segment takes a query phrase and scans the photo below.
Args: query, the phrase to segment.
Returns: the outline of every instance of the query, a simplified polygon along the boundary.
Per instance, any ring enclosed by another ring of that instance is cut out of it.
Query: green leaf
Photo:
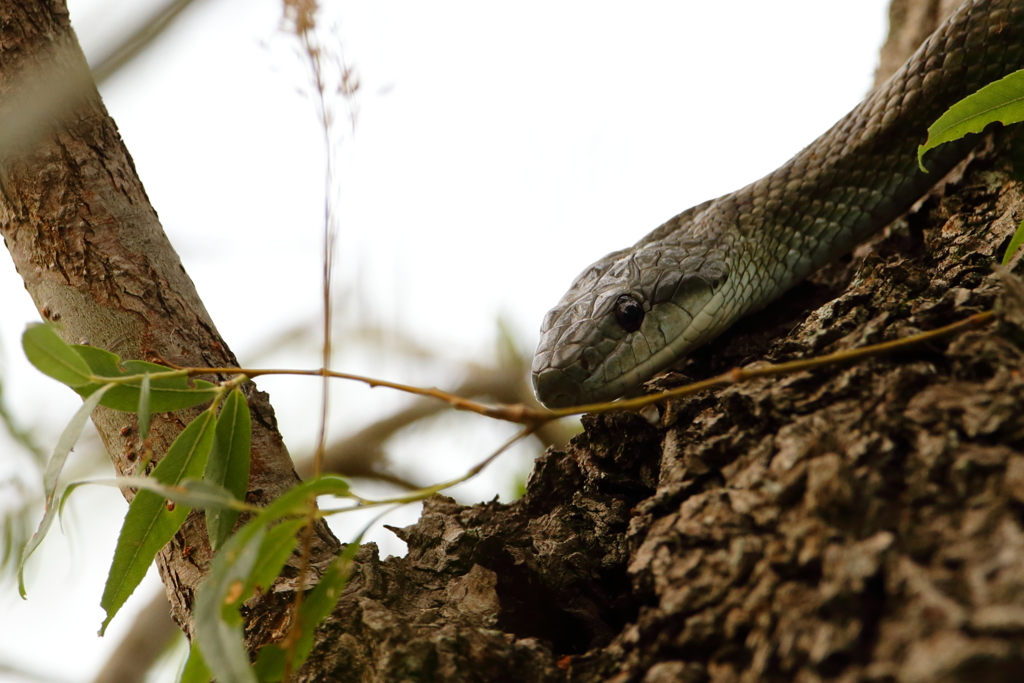
[[[28,326],[22,337],[23,349],[29,361],[41,372],[73,388],[90,384],[92,380],[89,366],[75,350],[58,336],[51,326],[43,324],[33,324]]]
[[[239,511],[252,511],[254,508],[236,499],[227,491],[221,487],[198,480],[184,479],[176,485],[163,484],[150,477],[118,477],[112,479],[90,480],[73,483],[74,487],[90,484],[122,488],[133,488],[153,492],[161,497],[190,508],[206,510],[231,509]]]
[[[137,413],[139,437],[140,441],[145,441],[149,435],[151,416],[150,404],[151,394],[151,386],[150,375],[146,374],[143,378],[140,388]]]
[[[217,680],[227,683],[256,683],[256,677],[250,665],[249,657],[244,644],[244,633],[240,618],[227,621],[223,618],[222,605],[241,593],[253,568],[256,564],[266,531],[261,524],[241,530],[233,536],[215,556],[207,576],[198,589],[194,605],[195,635],[193,642],[198,643],[204,660]]]
[[[238,498],[221,486],[202,480],[187,479],[181,482],[181,486],[192,495],[206,499],[206,503],[202,503],[192,506],[215,510],[231,509],[243,512],[251,512],[260,510],[255,506],[251,505]]]
[[[349,487],[347,481],[335,474],[328,473],[304,482],[287,491],[269,504],[251,524],[261,519],[264,526],[284,517],[305,515],[308,511],[308,500],[309,496],[333,495],[339,497],[349,497]]]
[[[120,364],[120,358],[115,354],[89,345],[75,345],[71,347],[88,365],[93,375],[100,377],[119,377],[126,374]]]
[[[360,547],[361,534],[355,542],[349,543],[339,556],[322,575],[319,582],[306,598],[300,610],[299,624],[300,634],[295,650],[292,666],[293,671],[301,667],[312,651],[316,628],[334,609],[343,592],[351,573],[353,560]],[[259,653],[255,667],[256,673],[260,681],[267,683],[283,680],[288,651],[275,642],[263,648]]]
[[[1018,226],[1003,256],[1001,264],[1005,266],[1009,263],[1024,242],[1024,220]]]
[[[299,636],[295,646],[291,670],[299,669],[312,651],[315,632],[321,622],[332,613],[347,584],[355,557],[359,550],[363,536],[388,510],[376,516],[342,552],[322,575],[318,584],[306,597],[301,608],[297,627]],[[278,642],[263,648],[259,653],[254,667],[261,682],[270,683],[283,680],[288,656],[288,650]]]
[[[151,412],[164,412],[182,409],[199,405],[216,397],[218,389],[213,383],[198,379],[190,380],[185,371],[178,371],[179,374],[158,378],[151,378]],[[128,375],[138,375],[175,372],[171,368],[139,360],[126,360],[122,363]],[[141,388],[141,379],[137,382],[133,382],[129,385],[133,390]],[[129,412],[136,409],[132,407]]]
[[[122,527],[101,601],[107,615],[101,626],[100,635],[145,575],[156,554],[177,532],[190,510],[189,506],[167,503],[164,497],[147,490],[140,490],[132,501]],[[152,473],[152,477],[158,482],[174,485],[186,478],[199,478],[204,468],[212,443],[217,420],[213,412],[208,410],[204,412],[181,432]]]
[[[287,560],[286,549],[292,553],[294,535],[306,522],[309,496],[325,495],[348,496],[348,483],[336,475],[328,474],[300,484],[273,501],[229,538],[213,559],[209,573],[197,593],[194,612],[196,640],[200,645],[204,658],[219,681],[256,681],[244,645],[244,635],[236,606],[251,593],[253,586],[269,584],[281,568],[272,566]],[[276,525],[269,535],[273,537],[265,543],[267,526],[289,516],[299,518]],[[259,559],[264,552],[267,556],[261,563]]]
[[[282,522],[269,530],[262,541],[257,561],[251,570],[244,587],[235,600],[223,604],[222,617],[229,620],[234,619],[240,620],[239,609],[244,601],[253,595],[255,590],[266,591],[277,577],[298,544],[297,534],[307,523],[307,519],[295,519]]]
[[[236,499],[244,500],[248,489],[251,437],[251,417],[246,399],[241,390],[236,388],[228,396],[220,412],[215,438],[204,476],[205,481],[225,487]],[[238,518],[238,512],[233,510],[217,510],[206,513],[207,528],[211,545],[216,551],[230,535]]]
[[[200,651],[194,642],[190,645],[189,654],[177,683],[208,683],[212,680],[212,675],[204,660]]]
[[[62,521],[63,512],[65,504],[70,497],[71,493],[80,486],[84,485],[91,482],[86,482],[72,482],[63,490],[58,508],[58,513]]]
[[[44,538],[58,510],[54,505],[59,477],[68,456],[81,434],[88,419],[106,392],[113,385],[106,385],[89,397],[76,412],[60,436],[48,462],[44,475],[44,515],[37,530],[30,539],[23,552],[18,572],[19,592],[22,598],[26,597],[23,573],[26,562]]]
[[[119,385],[108,393],[101,405],[126,412],[135,412],[139,409],[142,385],[146,374],[161,374],[166,376],[156,378],[150,377],[150,402],[149,409],[151,413],[174,411],[196,406],[211,400],[216,396],[216,386],[203,380],[193,380],[191,387],[185,370],[178,371],[149,362],[131,360],[123,361],[115,354],[89,346],[74,346],[73,349],[79,353],[89,366],[96,377],[117,379],[137,375],[137,379]],[[80,395],[87,396],[101,385],[93,383],[75,388]]]
[[[950,107],[938,120],[929,127],[927,141],[918,148],[918,160],[920,168],[927,173],[922,160],[926,152],[942,144],[959,139],[970,133],[980,133],[989,124],[998,121],[1006,125],[1024,120],[1024,70],[1020,70],[988,85]]]

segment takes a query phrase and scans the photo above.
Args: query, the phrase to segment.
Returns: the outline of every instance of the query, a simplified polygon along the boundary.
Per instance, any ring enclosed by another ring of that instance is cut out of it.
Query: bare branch
[[[96,65],[92,69],[93,78],[98,85],[102,83],[153,44],[155,40],[167,30],[186,8],[193,4],[194,0],[171,0],[155,10],[145,22],[129,35]]]

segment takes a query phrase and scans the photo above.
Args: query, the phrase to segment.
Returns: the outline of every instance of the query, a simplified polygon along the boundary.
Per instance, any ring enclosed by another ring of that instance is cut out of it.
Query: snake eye
[[[614,314],[617,323],[627,332],[633,332],[640,328],[645,316],[645,312],[643,307],[636,299],[629,295],[624,294],[619,296],[616,301]]]

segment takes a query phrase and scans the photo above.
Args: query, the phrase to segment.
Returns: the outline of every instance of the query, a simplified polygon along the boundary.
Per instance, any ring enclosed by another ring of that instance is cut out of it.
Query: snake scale
[[[685,357],[691,351],[716,337],[741,317],[764,307],[824,264],[845,253],[902,214],[971,150],[970,139],[944,145],[926,155],[927,174],[918,169],[916,151],[928,128],[948,107],[981,87],[1024,66],[1024,0],[968,0],[932,34],[903,67],[835,125],[779,169],[744,188],[682,212],[627,249],[609,254],[585,270],[544,320],[532,371],[535,391],[543,405],[558,408],[614,399]]]

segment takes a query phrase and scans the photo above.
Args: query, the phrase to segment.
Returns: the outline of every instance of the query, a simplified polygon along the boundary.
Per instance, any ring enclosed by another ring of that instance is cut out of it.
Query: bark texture
[[[524,499],[462,508],[441,496],[431,501],[417,525],[397,531],[409,544],[409,557],[380,561],[369,546],[321,644],[319,680],[406,681],[576,681],[583,682],[898,681],[902,683],[1017,681],[1024,666],[1024,355],[1019,328],[1006,322],[888,358],[736,386],[669,404],[654,425],[630,413],[585,418],[586,431],[563,451],[549,450],[537,463]],[[993,306],[1002,289],[991,269],[1024,213],[1024,191],[1008,162],[992,151],[1009,146],[1003,137],[950,183],[846,262],[837,264],[691,359],[684,371],[694,380],[758,359],[782,361],[868,344],[943,325]]]
[[[735,386],[668,404],[652,422],[631,413],[584,418],[586,430],[564,450],[550,450],[536,462],[525,497],[509,505],[493,502],[464,508],[441,496],[431,499],[417,525],[395,531],[410,545],[408,557],[381,560],[371,544],[361,550],[348,588],[334,613],[320,629],[313,655],[298,677],[310,681],[553,681],[630,683],[784,681],[968,682],[1017,681],[1024,665],[1024,333],[1011,317],[1006,322],[887,358]],[[192,364],[233,362],[162,232],[115,128],[92,90],[72,111],[64,111],[28,152],[5,157],[0,172],[0,230],[43,316],[60,321],[67,339],[89,341],[127,356]],[[694,356],[681,371],[693,380],[758,360],[784,361],[889,339],[945,324],[992,306],[1003,289],[991,270],[1024,212],[1024,192],[1011,161],[1014,138],[1001,134],[910,214],[877,238]],[[0,102],[6,101],[24,69],[81,69],[81,57],[60,5],[21,0],[0,5]],[[177,619],[189,631],[189,606],[208,557],[202,526],[194,517],[159,559]],[[254,393],[253,501],[266,501],[296,480],[264,397]],[[250,646],[281,635],[287,584],[249,612]],[[119,472],[132,473],[133,424],[107,411],[96,418]],[[337,545],[326,531],[315,542],[316,560],[329,559]],[[158,452],[181,426],[170,416],[159,423]]]
[[[441,496],[430,501],[417,525],[396,531],[410,545],[407,558],[380,560],[371,545],[362,551],[351,585],[324,631],[305,680],[416,681],[553,681],[634,683],[800,681],[932,683],[1019,681],[1024,662],[1024,338],[1017,324],[1007,321],[956,338],[854,365],[738,385],[669,404],[653,423],[629,413],[584,418],[585,432],[562,451],[550,450],[537,462],[524,498],[508,506],[495,502],[464,508]],[[910,214],[876,238],[693,356],[681,372],[695,380],[759,360],[785,361],[886,340],[943,325],[994,306],[1004,287],[992,272],[1024,212],[1024,189],[1011,159],[1019,141],[1001,133],[942,183]],[[924,14],[905,17],[888,50],[902,61],[948,10],[934,3]]]
[[[129,359],[164,360],[183,366],[236,366],[235,359],[220,336],[161,227],[115,125],[103,107],[61,1],[19,0],[0,3],[0,132],[0,185],[0,233],[43,319],[53,322],[67,342],[92,344]],[[176,622],[190,635],[192,598],[207,568],[210,554],[202,516],[194,512],[169,545],[158,556],[158,563]],[[265,504],[298,481],[266,396],[248,386],[254,427],[249,501]],[[119,475],[134,475],[140,450],[133,415],[100,408],[93,418]],[[180,414],[154,415],[151,434],[156,462],[185,424]],[[290,597],[287,580],[272,597],[255,608],[259,619],[279,622]],[[312,546],[316,565],[329,560],[339,545],[323,524]]]
[[[430,502],[418,524],[397,532],[410,545],[407,558],[378,560],[372,547],[364,549],[350,588],[324,631],[316,680],[715,682],[764,681],[1016,681],[1024,667],[1024,338],[1012,323],[1003,323],[896,355],[847,366],[738,385],[667,405],[654,425],[630,413],[585,418],[586,431],[562,451],[549,450],[537,463],[524,499],[463,508],[440,496]],[[832,267],[691,359],[684,370],[694,380],[760,359],[784,361],[877,342],[944,325],[993,306],[1002,289],[991,269],[1024,213],[1024,189],[1003,157],[992,153],[1010,142],[1004,136],[954,180],[846,262]]]

